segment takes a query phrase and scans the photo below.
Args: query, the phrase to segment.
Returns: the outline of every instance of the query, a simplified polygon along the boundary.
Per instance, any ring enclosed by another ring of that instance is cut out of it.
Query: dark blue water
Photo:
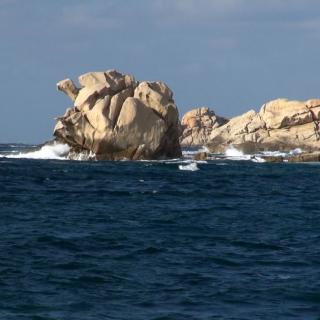
[[[0,159],[0,319],[71,320],[106,319],[182,319],[320,319],[320,166],[316,164],[260,164],[242,161],[221,161],[198,164],[200,171],[180,171],[177,163],[135,162],[81,162],[50,160]]]

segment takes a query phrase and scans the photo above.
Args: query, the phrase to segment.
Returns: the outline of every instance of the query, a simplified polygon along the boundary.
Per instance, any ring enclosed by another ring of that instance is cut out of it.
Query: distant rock
[[[179,143],[180,129],[178,111],[173,99],[173,93],[164,82],[137,82],[132,75],[125,75],[113,70],[103,72],[90,72],[79,76],[79,82],[82,88],[77,88],[70,79],[62,80],[57,84],[57,88],[67,94],[73,102],[73,106],[67,110],[64,116],[57,118],[57,123],[54,130],[54,135],[57,140],[67,143],[72,147],[70,154],[70,158],[77,158],[77,153],[94,154],[95,159],[115,160],[124,159],[153,159],[181,157],[181,151]]]
[[[199,161],[200,160],[206,160],[209,156],[210,155],[206,152],[200,152],[196,153],[193,157],[193,160]]]
[[[263,156],[261,157],[265,162],[274,163],[279,163],[284,162],[285,158],[282,156]]]
[[[186,113],[183,117],[181,122],[182,128],[182,134],[180,138],[180,142],[182,146],[188,147],[193,146],[202,146],[208,143],[211,134],[213,130],[228,122],[228,120],[222,117],[216,116],[213,111],[206,107],[202,107],[190,111]]]
[[[303,153],[289,157],[288,160],[290,162],[319,162],[320,160],[320,152],[313,152],[309,153]]]
[[[240,116],[233,118],[226,124],[213,130],[210,137],[208,147],[211,152],[223,152],[231,145],[241,151],[248,153],[253,153],[259,151],[274,151],[278,150],[287,151],[297,148],[300,148],[307,152],[320,150],[320,134],[319,130],[320,110],[320,100],[315,99],[306,101],[290,101],[286,99],[278,99],[264,104],[259,112],[251,110]]]

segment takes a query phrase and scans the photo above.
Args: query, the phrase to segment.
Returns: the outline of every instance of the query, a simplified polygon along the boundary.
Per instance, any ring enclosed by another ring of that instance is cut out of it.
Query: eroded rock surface
[[[57,85],[58,89],[66,93],[73,102],[73,106],[67,110],[64,116],[57,118],[57,123],[54,130],[54,136],[59,140],[69,144],[72,148],[71,154],[88,151],[95,154],[96,159],[114,160],[123,159],[148,159],[171,158],[182,156],[179,141],[180,129],[178,111],[173,99],[173,93],[164,82],[137,82],[132,75],[125,75],[113,70],[103,72],[92,72],[79,76],[79,82],[82,88],[77,88],[70,79],[60,81]]]
[[[203,146],[209,142],[210,136],[213,130],[228,122],[228,120],[222,117],[217,116],[213,111],[206,107],[202,107],[190,111],[186,113],[183,117],[181,121],[182,129],[182,134],[180,138],[180,142],[182,146],[188,147],[193,146]]]
[[[278,99],[264,104],[259,112],[251,110],[240,116],[233,118],[226,124],[212,131],[208,145],[211,152],[223,152],[231,145],[246,153],[268,150],[268,151],[277,150],[289,151],[295,148],[300,148],[308,152],[315,151],[320,149],[320,134],[319,130],[320,110],[320,100],[316,99],[305,101],[290,101],[286,99]]]

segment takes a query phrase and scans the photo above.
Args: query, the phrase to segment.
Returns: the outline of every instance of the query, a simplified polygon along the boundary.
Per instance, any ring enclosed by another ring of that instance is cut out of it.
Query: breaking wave
[[[185,165],[179,165],[179,170],[188,171],[195,171],[199,170],[199,169],[196,162],[192,162],[192,163]]]
[[[232,146],[230,148],[226,150],[225,155],[229,160],[249,160],[251,159],[251,155],[247,155],[242,152],[243,151],[238,150]]]
[[[286,157],[300,154],[304,151],[300,148],[297,148],[287,152],[281,151],[263,151],[253,154],[246,154],[232,146],[230,148],[226,150],[225,155],[226,159],[231,160],[249,160],[253,162],[255,162],[262,163],[267,161],[262,157]]]
[[[25,159],[47,159],[62,160],[66,160],[68,154],[70,150],[70,148],[67,144],[63,144],[54,142],[53,144],[47,144],[42,146],[39,150],[31,151],[27,151],[16,153],[11,152],[0,155],[0,157],[10,158]]]
[[[183,157],[188,158],[189,158],[193,156],[198,153],[203,152],[210,153],[209,149],[205,146],[203,146],[199,148],[193,148],[195,147],[189,148],[185,148],[187,149],[182,150],[182,153]]]
[[[185,148],[182,153],[182,158],[158,160],[140,160],[144,162],[172,164],[178,164],[180,170],[193,171],[199,170],[196,164],[208,164],[207,160],[236,160],[249,161],[261,163],[266,162],[265,157],[286,157],[299,154],[304,151],[299,148],[287,152],[279,151],[266,151],[253,154],[246,154],[232,146],[226,150],[225,154],[210,154],[210,150],[203,146],[199,148]],[[52,142],[41,146],[12,144],[0,144],[0,158],[27,159],[38,159],[69,160],[69,159],[81,161],[95,160],[95,155],[90,152],[75,153],[70,151],[70,147],[66,144],[56,142]],[[208,155],[208,159],[204,160],[195,160],[194,157],[199,152],[206,152]]]

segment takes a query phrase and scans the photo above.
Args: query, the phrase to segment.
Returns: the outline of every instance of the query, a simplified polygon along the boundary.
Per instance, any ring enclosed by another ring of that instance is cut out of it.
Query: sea
[[[67,146],[58,144],[39,146],[15,144],[1,144],[0,152],[0,320],[32,320],[155,320],[284,319],[320,320],[320,163],[265,163],[258,156],[246,155],[232,149],[214,160],[194,161],[191,156],[198,150],[184,150],[184,156],[180,159],[157,161],[73,161],[66,158]]]

